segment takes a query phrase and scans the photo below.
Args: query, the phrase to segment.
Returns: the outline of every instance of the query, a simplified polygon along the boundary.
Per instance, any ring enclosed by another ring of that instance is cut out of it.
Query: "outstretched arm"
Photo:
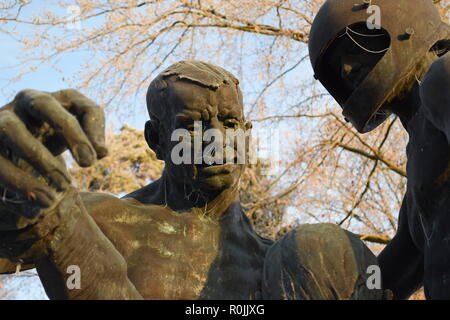
[[[90,166],[98,159],[106,155],[104,144],[104,116],[101,108],[75,90],[66,90],[54,93],[26,90],[18,94],[13,102],[0,109],[0,259],[7,259],[16,264],[35,264],[48,295],[53,299],[137,299],[142,298],[127,277],[127,269],[124,259],[88,214],[77,190],[72,187],[65,165],[57,157],[68,148],[80,166]],[[67,285],[73,269],[79,271],[80,287]]]
[[[450,53],[447,53],[432,64],[423,81],[420,88],[420,95],[423,105],[424,111],[428,119],[441,131],[445,133],[448,142],[450,143]]]
[[[137,292],[134,286],[127,278],[127,267],[124,259],[109,240],[101,231],[86,209],[85,205],[80,204],[76,190],[72,190],[62,201],[59,205],[45,215],[45,219],[35,226],[35,232],[43,232],[43,229],[55,224],[53,233],[40,241],[42,245],[35,245],[36,253],[28,253],[39,256],[30,264],[21,265],[19,270],[37,269],[46,292],[50,299],[142,299],[141,295]],[[0,274],[11,274],[16,272],[18,263],[14,263],[6,259],[0,259]],[[72,273],[70,267],[79,269],[80,288],[74,288],[70,286]],[[39,252],[38,247],[43,247],[45,254]],[[79,204],[74,207],[74,202]],[[57,221],[61,218],[65,221]]]
[[[406,195],[403,201],[402,207],[399,214],[399,224],[397,232],[395,236],[391,241],[379,255],[378,260],[382,273],[383,287],[392,291],[394,295],[394,299],[406,299],[420,288],[423,284],[424,268],[424,257],[422,253],[415,245],[411,237],[408,222],[408,195]]]
[[[46,216],[39,227],[47,229],[57,224],[59,225],[51,234],[42,240],[45,254],[36,259],[37,270],[49,298],[54,299],[81,299],[86,300],[109,299],[142,299],[142,297],[127,277],[127,266],[125,260],[110,241],[102,232],[86,210],[76,189],[71,189],[65,195],[56,208]],[[79,277],[79,287],[71,287],[73,283],[70,278],[75,276]],[[80,273],[72,274],[73,269]]]

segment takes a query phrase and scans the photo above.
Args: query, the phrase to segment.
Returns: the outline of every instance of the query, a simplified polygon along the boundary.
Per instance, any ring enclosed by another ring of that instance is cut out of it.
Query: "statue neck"
[[[400,92],[397,97],[387,104],[387,108],[399,117],[406,130],[409,122],[419,110],[421,106],[420,87],[421,82],[431,66],[439,57],[433,52],[429,52],[416,66],[415,68],[406,79],[403,85],[399,90]]]
[[[228,211],[231,205],[240,201],[238,189],[239,184],[237,183],[232,187],[227,189],[215,192],[196,190],[190,186],[179,182],[180,181],[173,181],[165,171],[162,177],[158,182],[159,186],[160,202],[175,211],[182,212],[190,211],[202,217],[219,218]],[[234,205],[232,210],[237,210]]]
[[[393,113],[399,117],[404,128],[407,129],[410,121],[418,111],[421,106],[420,91],[419,84],[416,84],[408,94],[407,94],[401,99],[392,102],[389,107]]]

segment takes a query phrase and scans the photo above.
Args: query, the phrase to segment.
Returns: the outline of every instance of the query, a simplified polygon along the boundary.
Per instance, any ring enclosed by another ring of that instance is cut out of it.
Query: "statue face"
[[[168,79],[171,83],[166,91],[166,104],[171,113],[161,119],[161,124],[164,128],[164,158],[167,172],[175,179],[181,183],[188,184],[195,190],[200,190],[204,192],[219,191],[229,188],[237,184],[245,164],[237,164],[236,158],[230,165],[226,160],[226,138],[227,130],[245,130],[250,129],[250,125],[244,121],[242,95],[237,85],[224,85],[215,91],[203,87],[187,81],[175,81]],[[210,154],[223,156],[223,164],[217,163],[210,163],[203,157],[196,163],[194,157],[195,149],[195,135],[200,130],[200,144],[196,148],[204,154],[209,145],[211,151],[211,143],[215,141],[216,137],[210,141],[203,141],[202,136],[211,128],[217,134],[221,134],[224,139],[216,144],[221,146]],[[180,129],[191,136],[191,143],[190,147],[191,159],[190,163],[174,164],[172,152],[175,146],[180,144],[179,140],[173,141],[171,137],[174,131]],[[238,144],[234,143],[234,150],[236,153]]]

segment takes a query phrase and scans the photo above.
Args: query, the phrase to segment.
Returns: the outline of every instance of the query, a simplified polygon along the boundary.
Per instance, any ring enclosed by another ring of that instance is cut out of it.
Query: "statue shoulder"
[[[377,299],[381,297],[381,291],[377,290],[370,292],[364,284],[368,276],[365,272],[370,265],[377,265],[377,259],[358,237],[334,224],[323,223],[321,224],[305,224],[291,231],[273,245],[268,251],[264,268],[263,292],[268,298],[277,299],[314,299]]]
[[[102,222],[106,222],[109,220],[114,220],[116,216],[121,216],[126,213],[132,216],[134,212],[138,213],[137,205],[132,198],[127,198],[121,199],[113,195],[103,193],[85,192],[81,192],[80,195],[84,204],[86,209],[91,216],[97,223]]]
[[[116,225],[117,224],[135,225],[152,223],[152,221],[156,221],[168,211],[164,207],[143,203],[136,198],[130,197],[119,198],[113,195],[101,193],[84,192],[80,193],[85,207],[91,216],[101,229],[109,228],[112,224]]]
[[[426,74],[420,87],[420,96],[425,113],[428,119],[441,130],[445,130],[450,123],[450,53],[447,53],[434,62]]]
[[[430,89],[429,85],[433,85],[438,87],[441,85],[446,85],[450,84],[450,52],[440,57],[435,61],[432,64],[425,75],[421,88],[425,90]]]
[[[100,210],[104,208],[122,208],[125,204],[121,200],[113,195],[108,194],[104,193],[86,192],[81,192],[80,195],[84,204],[86,208],[89,212],[94,211]]]

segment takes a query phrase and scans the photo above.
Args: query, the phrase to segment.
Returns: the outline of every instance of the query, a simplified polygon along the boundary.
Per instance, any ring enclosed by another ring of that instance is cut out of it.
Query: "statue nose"
[[[205,134],[203,142],[203,147],[204,161],[203,166],[208,166],[214,164],[221,164],[224,152],[224,142],[225,140],[224,133],[222,129],[221,122],[214,119],[209,123],[209,125]]]

